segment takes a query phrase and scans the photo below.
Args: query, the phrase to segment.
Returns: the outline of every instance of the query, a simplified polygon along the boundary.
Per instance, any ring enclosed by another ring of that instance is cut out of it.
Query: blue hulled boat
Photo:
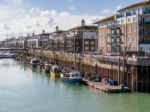
[[[82,82],[82,74],[80,72],[67,68],[63,68],[63,69],[60,76],[62,81],[75,84],[81,84]]]

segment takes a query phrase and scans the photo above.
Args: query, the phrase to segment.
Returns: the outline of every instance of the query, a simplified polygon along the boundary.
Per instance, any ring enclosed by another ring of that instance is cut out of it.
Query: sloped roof
[[[146,5],[150,5],[150,1],[146,1],[146,0],[145,1],[134,4],[128,6],[118,10],[117,12],[124,11],[125,10],[134,8]]]
[[[110,16],[102,19],[94,23],[95,24],[101,23],[104,22],[113,21],[115,18],[114,14],[113,16]]]
[[[99,28],[97,26],[91,25],[82,25],[84,26],[79,26],[69,29],[68,31],[72,30],[76,30],[89,29],[97,30]]]

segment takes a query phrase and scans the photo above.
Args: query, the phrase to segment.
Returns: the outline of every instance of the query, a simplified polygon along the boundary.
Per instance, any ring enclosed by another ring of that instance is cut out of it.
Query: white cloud
[[[100,12],[102,14],[109,14],[113,12],[109,9],[105,9]]]
[[[50,32],[54,30],[57,25],[59,25],[60,29],[64,30],[80,25],[81,20],[84,19],[85,19],[87,24],[91,24],[92,23],[96,20],[100,18],[99,16],[87,15],[73,15],[67,12],[58,12],[55,10],[43,10],[37,7],[34,7],[30,9],[20,8],[14,8],[14,6],[0,6],[0,17],[1,15],[0,22],[0,40],[2,40],[7,37],[9,36],[10,37],[20,35],[26,36],[28,32],[29,33],[31,33],[34,31],[37,35],[37,33],[41,33],[44,28],[47,32]]]
[[[109,16],[115,14],[116,12],[117,11],[123,7],[120,5],[119,4],[116,8],[112,9],[104,9],[100,11],[100,14],[105,16]]]

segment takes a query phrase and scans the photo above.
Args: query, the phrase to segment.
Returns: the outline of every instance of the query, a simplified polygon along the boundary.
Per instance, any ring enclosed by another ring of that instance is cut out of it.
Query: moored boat
[[[76,84],[81,84],[82,82],[82,74],[78,71],[73,70],[68,68],[63,68],[62,72],[61,73],[61,80],[65,82]]]
[[[60,75],[61,69],[58,65],[54,65],[51,67],[50,76],[51,74],[51,78],[60,78]]]
[[[31,59],[30,63],[32,67],[32,68],[36,68],[40,62],[38,59]]]

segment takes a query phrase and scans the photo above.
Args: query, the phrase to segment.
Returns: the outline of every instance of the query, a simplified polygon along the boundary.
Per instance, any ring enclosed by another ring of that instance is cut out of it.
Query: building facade
[[[118,53],[118,54],[125,51],[150,51],[150,36],[149,38],[150,32],[150,1],[146,1],[134,4],[118,10],[116,14],[110,17],[108,17],[96,22],[97,25],[98,23],[99,29],[99,46],[98,44],[99,51],[103,52],[103,53],[107,54],[112,53],[110,54],[116,53],[114,54]]]
[[[92,53],[97,51],[98,39],[98,27],[96,26],[90,25],[92,26],[88,25],[85,25],[84,19],[83,21],[82,19],[81,26],[75,27],[67,31],[66,32],[66,46],[67,52],[71,52],[84,53]]]
[[[33,32],[32,36],[29,36],[28,34],[27,41],[27,47],[30,49],[46,49],[48,45],[49,40],[49,36],[50,34],[49,33],[45,33],[45,30],[43,30],[42,34],[34,35],[34,34]]]
[[[65,51],[65,39],[66,35],[65,37],[65,31],[59,30],[57,26],[56,28],[56,31],[55,31],[51,33],[50,32],[49,38],[49,42],[48,47],[49,45],[49,50],[54,51],[54,50],[57,51]]]

